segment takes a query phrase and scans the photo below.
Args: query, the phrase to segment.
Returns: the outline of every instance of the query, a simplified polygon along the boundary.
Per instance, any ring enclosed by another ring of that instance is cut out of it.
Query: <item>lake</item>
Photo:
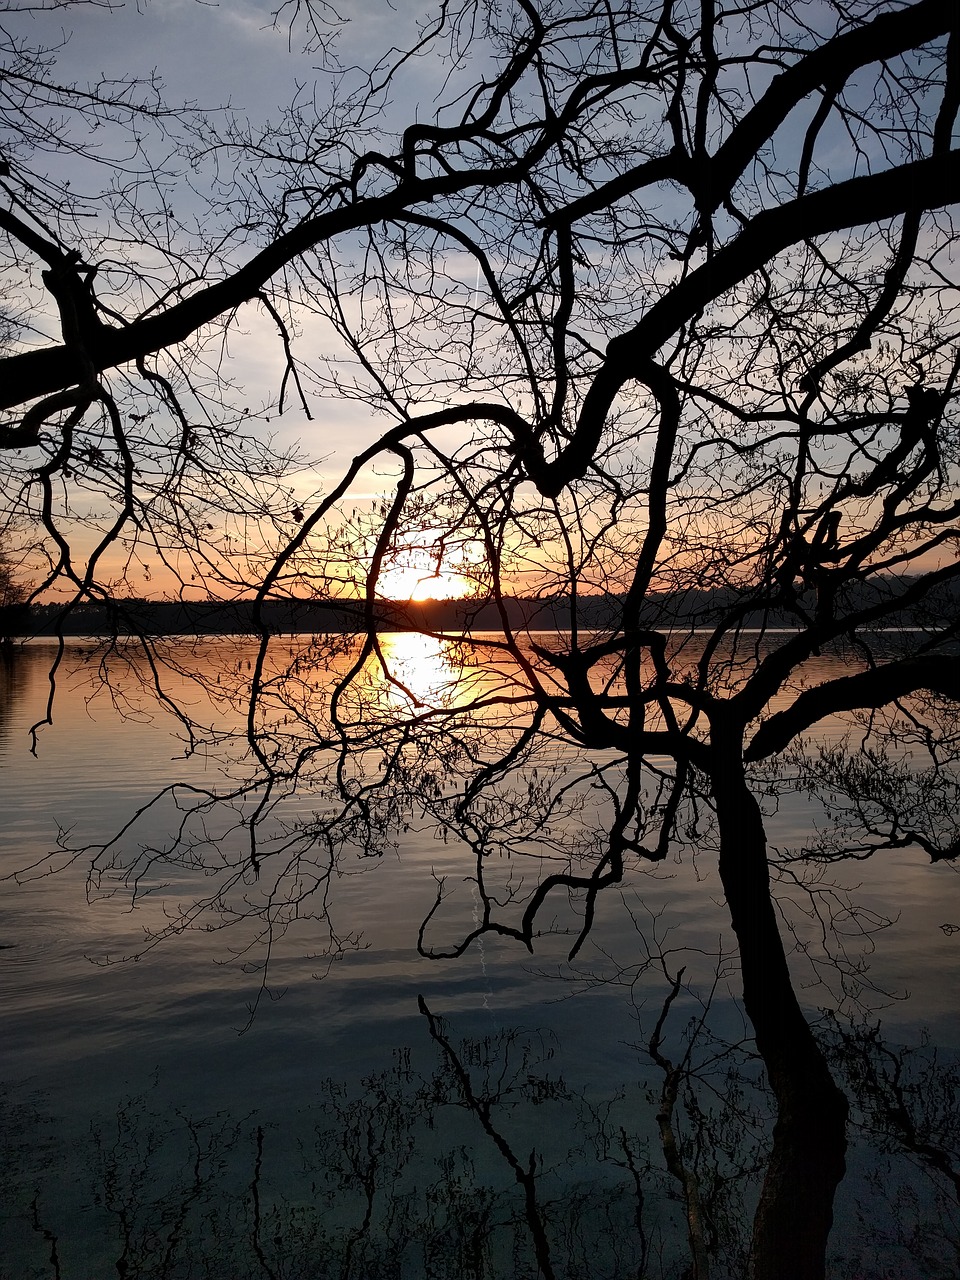
[[[105,690],[92,642],[70,646],[59,678],[53,720],[31,755],[28,728],[42,717],[53,645],[30,642],[3,667],[0,717],[3,1039],[0,1049],[5,1152],[0,1277],[417,1277],[656,1276],[685,1274],[684,1220],[656,1118],[667,1068],[682,1067],[674,1124],[687,1163],[709,1190],[716,1276],[739,1274],[772,1114],[743,1026],[733,943],[710,853],[637,871],[599,903],[596,927],[575,961],[567,961],[572,925],[562,910],[532,951],[489,935],[457,959],[430,960],[417,953],[418,931],[444,875],[451,895],[437,928],[461,933],[480,909],[463,850],[424,821],[410,821],[380,858],[346,857],[323,883],[329,911],[295,920],[271,945],[266,983],[256,917],[243,910],[261,888],[240,880],[230,901],[236,919],[201,914],[182,932],[183,909],[211,894],[210,856],[241,847],[243,829],[210,814],[195,865],[144,864],[136,902],[105,869],[91,881],[88,858],[70,862],[63,848],[109,841],[162,788],[181,779],[196,788],[224,786],[229,752],[198,751],[185,760],[175,721],[157,709],[132,666],[115,663]],[[837,1207],[832,1275],[950,1277],[960,1266],[960,1102],[960,1023],[956,1011],[960,884],[953,869],[909,849],[828,871],[848,898],[836,923],[846,941],[850,973],[825,963],[815,896],[781,885],[783,919],[796,932],[792,971],[808,1012],[839,1010],[820,1025],[834,1067],[854,1100],[848,1175]],[[243,684],[255,651],[249,640],[170,641],[174,689],[199,718],[230,728],[232,688]],[[408,694],[427,699],[443,678],[443,649],[399,634],[383,637]],[[768,818],[772,845],[800,844],[818,814],[806,795],[785,795]],[[114,849],[129,861],[132,849],[163,847],[181,814],[170,801],[149,809]],[[309,820],[311,795],[288,796],[276,822]],[[896,1108],[911,1117],[914,1138],[895,1128]]]

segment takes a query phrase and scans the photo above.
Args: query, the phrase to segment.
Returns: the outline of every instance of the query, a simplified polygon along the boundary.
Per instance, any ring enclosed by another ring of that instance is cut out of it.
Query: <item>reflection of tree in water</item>
[[[114,1123],[92,1134],[93,1190],[86,1193],[97,1217],[103,1274],[114,1268],[123,1277],[371,1277],[408,1275],[428,1277],[679,1276],[684,1273],[678,1209],[651,1124],[645,1136],[636,1130],[657,1090],[595,1102],[570,1089],[555,1064],[555,1044],[535,1033],[507,1032],[479,1041],[455,1043],[443,1022],[421,1006],[440,1059],[432,1073],[415,1070],[408,1051],[397,1051],[391,1067],[350,1085],[327,1079],[298,1143],[296,1182],[284,1176],[294,1161],[280,1150],[284,1137],[248,1118],[240,1121],[222,1114],[197,1121],[182,1115],[177,1123],[147,1096],[129,1099],[119,1109]],[[23,1201],[21,1223],[33,1229],[36,1276],[72,1276],[71,1244],[57,1224],[57,1202],[43,1190],[43,1170],[39,1178],[17,1176]],[[743,1258],[749,1234],[742,1211],[710,1239],[717,1256]],[[718,1176],[705,1201],[729,1204],[729,1178]],[[707,1108],[698,1118],[730,1136],[736,1128]],[[698,1137],[684,1147],[697,1162],[710,1141]]]
[[[0,636],[0,748],[9,740],[12,711],[26,690],[26,667],[22,653],[16,646],[5,643]]]
[[[10,1155],[0,1182],[10,1212],[4,1237],[25,1241],[15,1270],[0,1270],[3,1280],[101,1275],[176,1280],[270,1277],[274,1280],[354,1280],[412,1276],[429,1278],[568,1277],[698,1280],[745,1275],[771,1105],[750,1057],[712,1038],[700,1018],[666,1045],[677,981],[643,1047],[652,1069],[637,1088],[602,1097],[569,1086],[558,1067],[556,1042],[534,1032],[507,1031],[479,1040],[456,1042],[449,1027],[420,1002],[436,1055],[432,1069],[418,1070],[409,1050],[396,1050],[391,1066],[353,1084],[324,1080],[295,1134],[225,1112],[199,1119],[171,1111],[149,1094],[124,1100],[110,1124],[95,1126],[74,1160],[89,1184],[64,1195],[53,1120],[40,1116],[40,1100],[4,1098],[4,1146]],[[894,1049],[873,1029],[846,1029],[833,1021],[823,1030],[827,1053],[851,1095],[855,1161],[872,1160],[848,1210],[858,1230],[842,1234],[831,1272],[838,1277],[890,1274],[927,1280],[955,1275],[960,1252],[960,1063],[944,1062],[934,1048]],[[84,1206],[79,1218],[71,1217],[71,1198]]]
[[[858,1209],[861,1221],[870,1224],[863,1243],[863,1255],[876,1265],[877,1274],[885,1274],[880,1260],[898,1256],[912,1260],[912,1269],[902,1271],[904,1276],[954,1276],[960,1274],[960,1064],[923,1038],[920,1045],[895,1048],[885,1042],[878,1026],[846,1027],[834,1018],[826,1027],[825,1046],[852,1098],[856,1131],[874,1154]]]

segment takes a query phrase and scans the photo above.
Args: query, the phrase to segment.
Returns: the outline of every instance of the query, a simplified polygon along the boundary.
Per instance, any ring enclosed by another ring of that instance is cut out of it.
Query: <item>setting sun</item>
[[[384,599],[397,601],[406,600],[412,601],[457,599],[472,595],[475,588],[470,579],[446,563],[446,553],[442,548],[425,545],[430,536],[429,531],[402,535],[398,539],[399,546],[385,559],[377,584],[377,594]]]

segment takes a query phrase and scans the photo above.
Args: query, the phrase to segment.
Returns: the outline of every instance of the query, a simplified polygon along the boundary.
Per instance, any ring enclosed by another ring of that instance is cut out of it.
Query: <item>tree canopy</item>
[[[745,1007],[780,1106],[752,1249],[755,1276],[820,1275],[835,1186],[842,1175],[844,1103],[794,995],[770,890],[770,860],[758,796],[798,784],[824,796],[842,822],[807,855],[826,859],[918,844],[936,861],[957,855],[958,329],[953,209],[959,194],[960,34],[956,8],[939,0],[753,4],[446,1],[423,16],[412,37],[361,69],[338,55],[339,20],[323,6],[283,4],[274,16],[324,64],[315,86],[291,85],[283,114],[268,122],[166,101],[158,80],[59,83],[55,60],[7,29],[2,167],[6,345],[0,368],[6,527],[36,545],[38,593],[65,587],[67,602],[107,600],[147,556],[189,590],[255,596],[262,635],[245,717],[258,801],[245,860],[225,872],[223,895],[252,869],[269,885],[268,928],[297,913],[345,846],[376,852],[411,807],[463,846],[482,910],[455,944],[433,941],[444,893],[420,932],[424,952],[446,955],[493,931],[532,947],[548,900],[572,893],[586,934],[600,890],[678,849],[715,851],[741,955]],[[493,606],[502,632],[491,640],[458,625],[454,690],[417,692],[378,642],[378,602],[411,564],[428,588],[468,583],[477,608]],[[352,403],[364,438],[321,495],[290,488],[294,457],[275,448],[238,388],[230,341],[251,313],[270,318],[280,359],[273,418],[297,400],[310,453],[325,451],[324,417]],[[362,637],[317,702],[299,661],[283,664],[264,620],[267,601],[314,595],[354,597]],[[565,834],[535,880],[491,883],[494,852],[521,858],[552,818],[581,811],[586,786],[603,795],[578,839]],[[315,820],[273,842],[257,828],[278,796],[310,786],[322,796]],[[803,735],[837,714],[852,717],[870,753],[801,751]],[[513,596],[541,602],[563,629],[545,640],[532,607],[518,625]],[[528,771],[560,745],[577,748],[580,771]],[[853,663],[849,675],[819,680],[815,659],[832,645]],[[366,681],[377,666],[398,697],[373,696]],[[376,500],[355,496],[376,475]]]

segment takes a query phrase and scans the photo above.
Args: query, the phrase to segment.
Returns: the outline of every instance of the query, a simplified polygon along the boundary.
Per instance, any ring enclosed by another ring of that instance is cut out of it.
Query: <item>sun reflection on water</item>
[[[381,672],[381,676],[394,696],[402,701],[428,705],[450,705],[462,699],[463,693],[461,686],[463,671],[462,651],[451,642],[418,632],[395,632],[380,636],[380,650],[387,670]]]

